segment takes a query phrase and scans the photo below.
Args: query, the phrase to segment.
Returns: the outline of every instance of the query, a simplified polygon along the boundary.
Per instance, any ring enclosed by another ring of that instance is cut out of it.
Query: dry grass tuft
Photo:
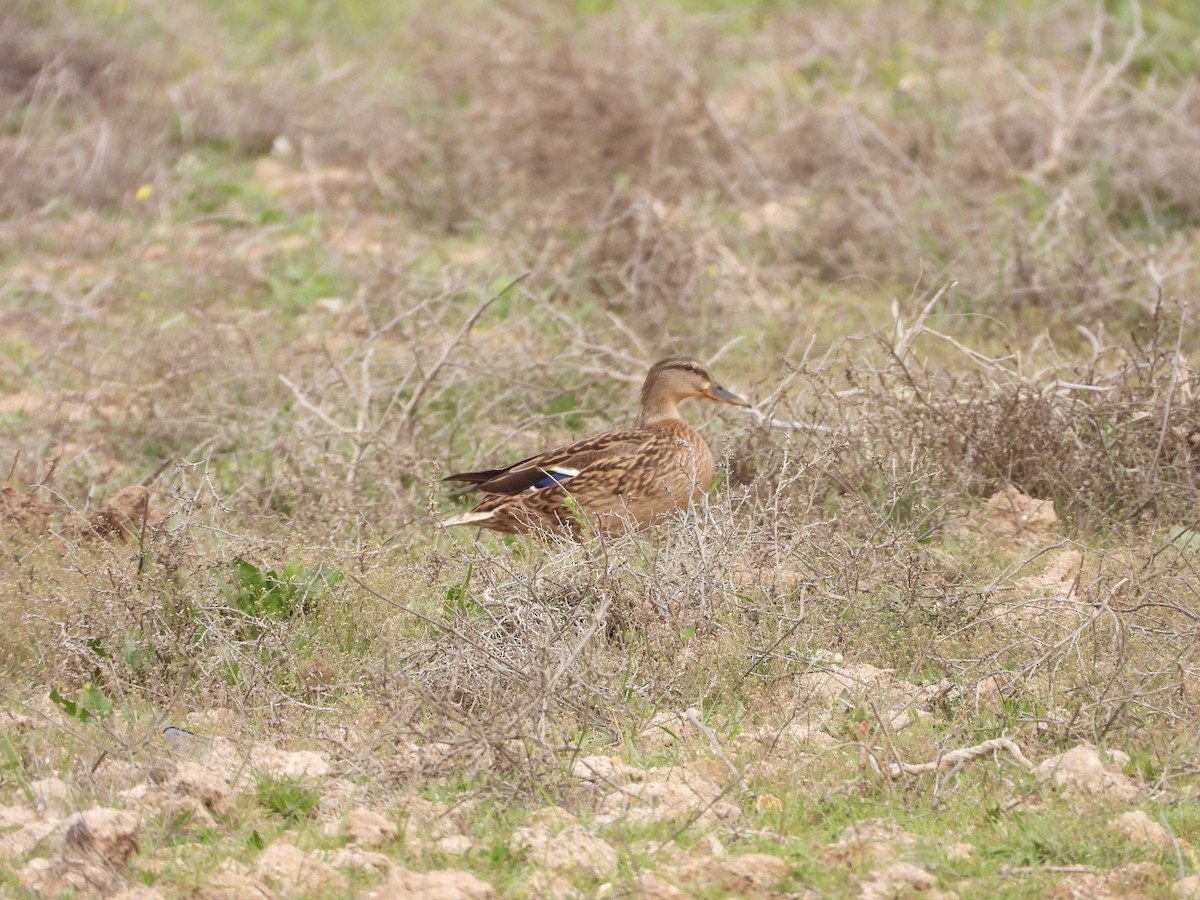
[[[112,206],[128,203],[139,186],[153,180],[165,137],[162,97],[156,97],[155,70],[134,51],[109,40],[66,14],[50,12],[37,24],[30,24],[19,3],[5,2],[0,11],[0,111],[0,214],[10,216],[64,201],[86,205]]]

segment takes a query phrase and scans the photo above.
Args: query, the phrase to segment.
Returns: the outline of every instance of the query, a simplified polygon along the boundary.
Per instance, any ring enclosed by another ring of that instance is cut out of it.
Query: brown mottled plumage
[[[676,355],[661,360],[650,369],[641,391],[641,414],[636,427],[604,433],[518,461],[500,469],[454,474],[444,480],[466,482],[456,493],[482,491],[484,496],[471,512],[444,520],[444,526],[472,524],[500,532],[583,535],[588,531],[619,531],[627,523],[639,529],[647,527],[664,514],[687,506],[705,492],[714,478],[714,457],[701,435],[681,420],[677,404],[693,396],[745,407],[750,404],[714,383],[703,364],[691,357]],[[587,524],[581,523],[579,513],[587,514]]]

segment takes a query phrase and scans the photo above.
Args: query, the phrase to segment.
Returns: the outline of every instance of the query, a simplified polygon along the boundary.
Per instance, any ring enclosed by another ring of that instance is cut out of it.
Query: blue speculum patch
[[[545,488],[560,484],[578,474],[577,470],[565,470],[561,471],[552,469],[547,471],[545,477],[536,482],[531,486],[535,489]]]

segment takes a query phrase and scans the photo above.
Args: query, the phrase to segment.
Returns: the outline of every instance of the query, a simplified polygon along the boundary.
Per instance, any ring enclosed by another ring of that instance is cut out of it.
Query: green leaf
[[[92,714],[86,709],[81,707],[74,702],[63,696],[56,688],[52,688],[49,695],[50,700],[68,715],[85,722],[90,720]]]

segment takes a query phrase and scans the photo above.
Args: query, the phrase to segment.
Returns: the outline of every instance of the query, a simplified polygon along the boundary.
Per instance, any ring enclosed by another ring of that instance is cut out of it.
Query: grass
[[[112,804],[142,810],[144,832],[126,879],[170,895],[210,885],[221,867],[269,883],[256,862],[280,838],[316,855],[348,844],[336,823],[356,804],[408,825],[379,848],[397,867],[470,870],[507,896],[545,896],[552,866],[512,843],[550,805],[564,808],[617,853],[615,869],[560,869],[557,891],[633,891],[650,872],[711,898],[771,890],[852,896],[895,860],[914,862],[959,896],[1042,896],[1092,878],[1133,878],[1154,897],[1197,869],[1193,851],[1131,840],[1111,820],[1134,808],[1182,839],[1194,835],[1200,470],[1194,137],[1195,13],[1188,4],[1025,4],[1016,12],[986,4],[505,4],[74,2],[53,7],[9,0],[0,16],[0,314],[0,454],[10,486],[0,510],[0,718],[0,804],[28,808],[38,779],[62,778],[73,809]],[[435,527],[458,510],[438,479],[626,422],[648,364],[680,350],[708,359],[721,383],[756,401],[755,415],[689,407],[723,465],[716,489],[690,515],[642,535],[561,547]],[[1036,764],[1084,742],[1127,753],[1137,801],[1070,797],[1001,754],[930,775],[887,777],[891,762],[920,762],[997,737],[1011,737]],[[686,767],[741,812],[737,820],[603,818],[609,786],[577,777],[575,760],[597,754],[649,771]],[[229,780],[234,812],[211,822],[179,806],[142,807],[122,791],[165,783],[187,758],[207,760]],[[113,543],[80,539],[69,519],[146,480],[158,518]],[[1013,537],[984,512],[988,498],[1008,487],[1053,503],[1057,525]],[[713,853],[715,837],[729,854],[775,853],[787,864],[777,884],[748,885]],[[331,771],[301,776],[263,764],[264,748],[321,751]],[[343,865],[344,887],[266,883],[268,890],[319,895],[378,886],[383,873]],[[57,850],[52,840],[22,849],[0,873],[0,893],[21,895],[20,867]],[[876,820],[898,830],[864,849],[846,830]],[[44,502],[52,538],[17,516],[18,503]],[[231,769],[192,748],[229,740]],[[437,842],[441,826],[470,840],[465,854]],[[161,734],[169,724],[195,733],[182,750]]]

